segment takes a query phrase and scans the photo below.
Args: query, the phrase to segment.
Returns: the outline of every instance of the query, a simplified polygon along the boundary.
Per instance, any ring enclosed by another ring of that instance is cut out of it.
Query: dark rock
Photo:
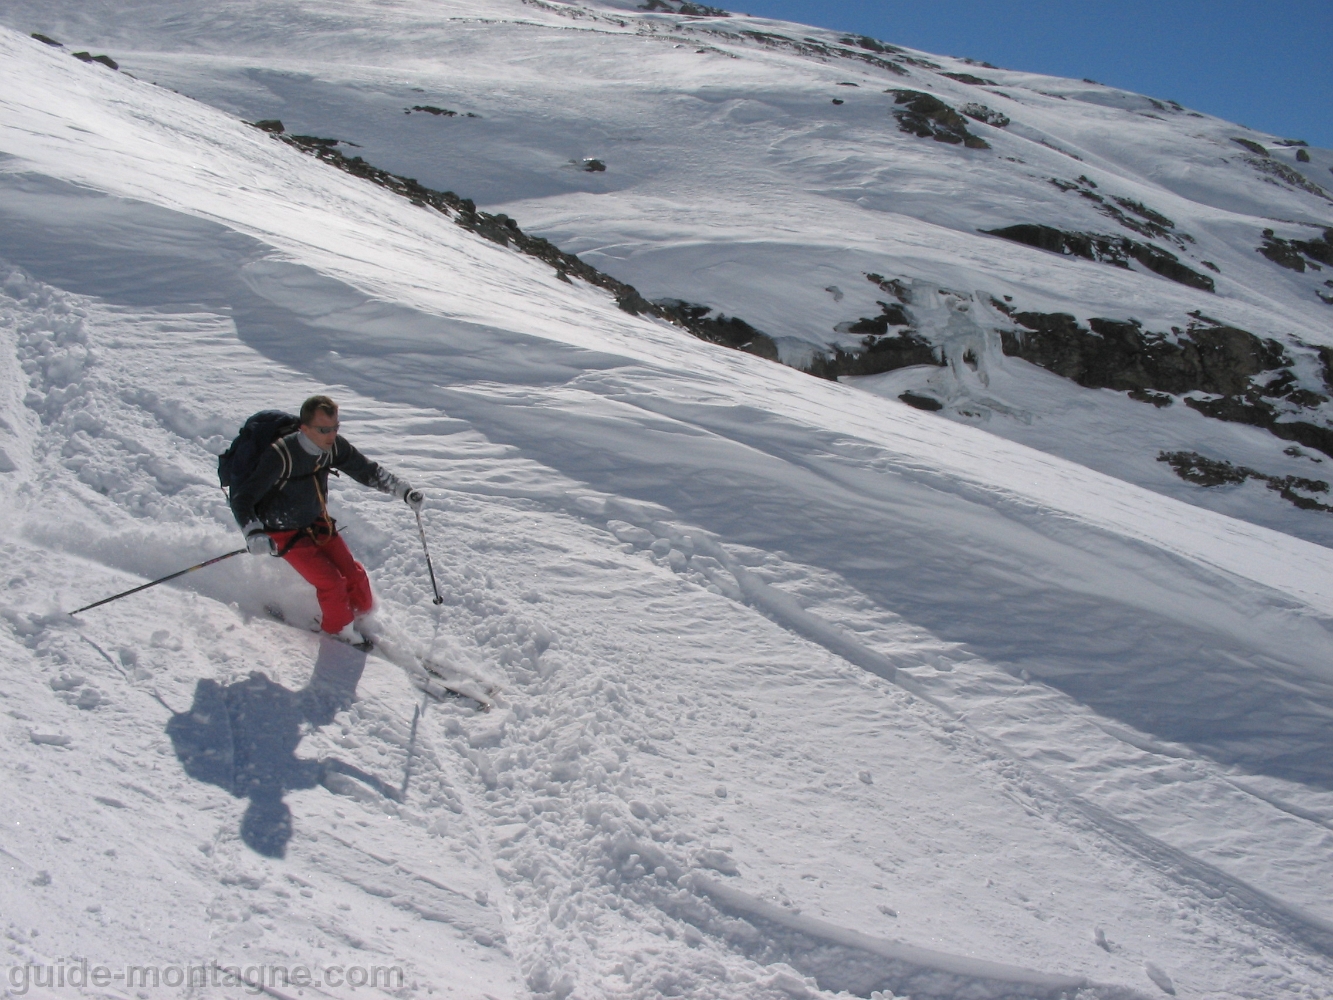
[[[282,134],[285,130],[283,123],[277,119],[263,120],[253,123],[254,127],[267,132],[275,134]]]
[[[306,147],[314,147],[328,149],[332,149],[340,143],[339,139],[302,135],[293,135],[290,137],[294,142]]]
[[[961,144],[974,149],[990,149],[989,143],[968,131],[966,118],[948,105],[934,96],[919,91],[897,90],[893,92],[897,104],[906,106],[906,110],[894,112],[901,131],[923,138],[931,138],[936,141],[951,144]]]
[[[1175,224],[1172,220],[1144,205],[1140,202],[1125,198],[1116,197],[1112,199],[1121,207],[1164,229],[1173,229]]]
[[[1333,201],[1333,197],[1319,185],[1315,184],[1298,171],[1277,159],[1268,156],[1247,158],[1247,162],[1261,172],[1277,178],[1288,185],[1314,195],[1328,201]]]
[[[730,13],[722,9],[690,2],[678,2],[673,6],[665,0],[646,0],[639,8],[641,11],[670,13],[696,17],[731,17]]]
[[[1144,389],[1133,389],[1127,395],[1131,398],[1140,401],[1150,403],[1158,408],[1165,408],[1171,406],[1174,401],[1172,397],[1168,395],[1154,392]]]
[[[1222,325],[1198,313],[1188,331],[1175,330],[1175,341],[1157,333],[1144,332],[1139,322],[1093,319],[1085,329],[1071,315],[1018,312],[1013,317],[1024,330],[1000,331],[1002,350],[1090,388],[1129,389],[1135,398],[1157,403],[1152,392],[1178,395],[1200,391],[1216,398],[1186,397],[1185,405],[1211,418],[1261,427],[1276,436],[1333,455],[1333,429],[1304,421],[1288,421],[1269,399],[1281,399],[1310,410],[1327,402],[1327,397],[1296,385],[1290,359],[1278,341],[1261,339],[1243,330]],[[1333,385],[1333,348],[1316,348],[1327,384]]]
[[[93,57],[92,61],[97,62],[113,70],[119,70],[119,64],[110,57],[104,54]]]
[[[871,375],[918,365],[944,366],[946,362],[938,356],[935,347],[913,331],[906,331],[891,337],[865,337],[860,351],[847,351],[840,347],[833,348],[832,354],[817,356],[807,371],[818,376],[835,380],[842,375]]]
[[[35,33],[31,33],[31,37],[50,46],[57,47],[64,47],[63,44],[41,33],[33,32]]]
[[[1293,476],[1280,477],[1266,474],[1245,466],[1236,466],[1224,460],[1209,459],[1196,452],[1161,452],[1157,460],[1169,464],[1179,477],[1188,482],[1208,488],[1226,485],[1239,485],[1250,479],[1258,480],[1300,509],[1333,511],[1333,507],[1303,494],[1329,492],[1328,482]],[[1286,454],[1291,454],[1295,449],[1288,449]]]
[[[944,76],[962,83],[979,86],[996,86],[996,81],[978,77],[969,73],[946,72],[941,74]]]
[[[1333,266],[1333,228],[1326,229],[1322,238],[1308,241],[1289,240],[1276,237],[1272,229],[1264,229],[1262,235],[1265,242],[1257,251],[1265,257],[1280,266],[1302,273],[1306,270],[1306,257],[1321,264]]]
[[[1109,201],[1095,190],[1098,186],[1086,176],[1080,176],[1077,182],[1051,178],[1051,183],[1066,192],[1074,192],[1096,205],[1099,212],[1113,219],[1122,226],[1137,234],[1153,238],[1170,240],[1182,247],[1197,242],[1189,234],[1175,232],[1175,223],[1162,214],[1135,200],[1113,196]]]
[[[458,113],[452,110],[428,105],[415,105],[409,110],[428,113],[435,116],[452,117],[457,117]]]
[[[895,50],[885,46],[877,40],[867,36],[861,36],[854,38],[845,38],[841,40],[846,44],[855,44],[869,51],[880,53],[888,52]]]
[[[1004,354],[1022,358],[1090,388],[1154,390],[1175,395],[1198,391],[1227,396],[1253,390],[1251,377],[1290,364],[1280,344],[1271,340],[1265,341],[1243,330],[1224,326],[1194,326],[1174,342],[1162,334],[1145,333],[1137,321],[1091,320],[1088,329],[1080,326],[1072,315],[1018,312],[1013,319],[1028,332],[1000,331]]]
[[[904,51],[899,48],[879,41],[868,36],[842,37],[841,42],[846,45],[855,45],[869,52],[887,54],[899,54]]]
[[[836,85],[847,87],[859,87],[859,84],[852,82],[840,82]]]
[[[855,334],[865,334],[875,336],[882,336],[886,335],[890,326],[911,326],[911,320],[904,311],[903,306],[897,303],[891,304],[880,302],[882,311],[881,315],[873,318],[862,318],[856,321],[846,328],[845,332]]]
[[[586,172],[605,172],[607,168],[605,163],[599,159],[591,158],[582,160],[580,164],[580,169]]]
[[[1212,292],[1216,289],[1213,279],[1201,274],[1182,264],[1176,255],[1155,246],[1120,237],[1077,232],[1067,232],[1048,226],[1036,224],[1021,224],[982,232],[1050,252],[1108,263],[1128,269],[1130,259],[1137,261],[1149,270],[1161,276],[1188,286]]]
[[[1304,149],[1298,149],[1296,153],[1296,158],[1298,162],[1305,163],[1310,163],[1311,159],[1308,152]]]
[[[1294,243],[1307,257],[1333,267],[1333,228],[1329,228],[1324,231],[1322,239],[1307,241],[1298,241]]]
[[[943,409],[943,404],[935,398],[918,394],[910,391],[905,391],[898,396],[901,401],[915,408],[926,411],[935,412]]]
[[[675,319],[701,339],[737,349],[776,361],[779,355],[774,341],[741,319],[720,314],[714,317],[711,307],[674,300],[663,300],[653,304],[663,309],[668,316]]]
[[[844,100],[834,98],[831,103],[835,105],[841,105],[846,104]]]
[[[1325,387],[1333,392],[1333,348],[1321,345],[1314,348],[1315,352],[1321,363],[1321,374]]]
[[[114,70],[118,70],[119,66],[117,62],[105,54],[101,54],[94,56],[85,51],[71,53],[75,58],[86,63],[91,63],[96,62]]]
[[[966,116],[997,128],[1004,128],[1011,124],[1011,120],[1007,116],[984,105],[972,103],[961,106],[960,111]]]
[[[894,296],[899,302],[905,305],[911,305],[911,295],[910,290],[902,281],[895,279],[887,279],[881,275],[867,272],[866,277],[871,283],[876,285],[883,291]]]
[[[1230,462],[1209,459],[1195,452],[1160,452],[1157,461],[1168,463],[1180,478],[1204,487],[1214,487],[1224,485],[1237,485],[1247,481],[1251,470],[1234,466]]]
[[[908,71],[899,63],[875,53],[879,50],[862,46],[854,39],[843,39],[844,44],[857,44],[858,48],[842,48],[828,45],[818,39],[808,38],[798,40],[781,34],[750,29],[743,29],[738,34],[767,47],[788,49],[803,55],[824,59],[835,58],[851,59],[877,67],[899,75],[907,75]],[[903,61],[919,64],[924,61],[902,56]],[[889,47],[881,47],[882,51],[890,51]]]
[[[1264,157],[1271,156],[1266,147],[1259,143],[1245,138],[1233,138],[1232,141],[1254,153]]]
[[[1220,268],[1214,263],[1210,261],[1199,261],[1202,265],[1217,273],[1220,273]]]
[[[1213,279],[1201,274],[1182,264],[1176,255],[1151,245],[1141,244],[1126,240],[1131,255],[1141,264],[1153,272],[1170,280],[1192,287],[1215,293],[1215,283]]]

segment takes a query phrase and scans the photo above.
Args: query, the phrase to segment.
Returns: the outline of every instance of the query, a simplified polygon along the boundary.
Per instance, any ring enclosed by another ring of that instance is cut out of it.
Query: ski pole
[[[245,547],[205,561],[158,579],[69,612],[71,616],[136,593],[230,558],[248,552]]]
[[[433,566],[429,552],[420,511],[415,512],[421,541],[434,593],[433,603],[438,606],[444,604],[444,599],[440,594],[433,569]]]

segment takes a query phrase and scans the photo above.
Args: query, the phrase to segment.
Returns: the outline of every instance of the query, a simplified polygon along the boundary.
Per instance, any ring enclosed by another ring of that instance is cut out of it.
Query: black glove
[[[418,489],[409,489],[404,496],[404,500],[415,512],[419,512],[424,502],[424,495],[422,491]]]

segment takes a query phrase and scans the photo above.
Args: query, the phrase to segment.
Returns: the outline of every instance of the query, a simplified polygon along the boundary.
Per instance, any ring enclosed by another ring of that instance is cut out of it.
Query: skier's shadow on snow
[[[282,858],[292,834],[291,812],[284,800],[285,792],[330,783],[330,775],[343,775],[359,780],[387,797],[398,799],[398,791],[374,776],[334,758],[312,759],[298,757],[295,752],[304,734],[302,725],[323,726],[332,722],[337,712],[351,705],[365,666],[366,654],[342,643],[322,638],[312,677],[305,688],[293,692],[258,672],[224,687],[211,678],[198,680],[191,709],[174,715],[165,729],[188,776],[224,788],[233,795],[251,800],[239,827],[242,840],[259,854]]]

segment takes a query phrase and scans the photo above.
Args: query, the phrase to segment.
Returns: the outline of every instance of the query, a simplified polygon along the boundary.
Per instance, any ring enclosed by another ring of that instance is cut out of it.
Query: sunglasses
[[[310,429],[317,433],[324,434],[334,433],[338,431],[340,427],[340,423],[329,426],[316,426],[312,425]]]

